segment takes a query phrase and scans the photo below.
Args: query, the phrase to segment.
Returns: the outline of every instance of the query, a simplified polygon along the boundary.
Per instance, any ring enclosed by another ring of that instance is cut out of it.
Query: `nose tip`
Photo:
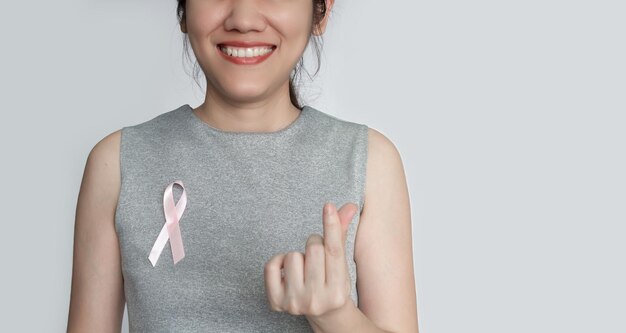
[[[236,30],[241,32],[256,31],[262,31],[265,27],[265,20],[261,12],[252,4],[248,1],[234,1],[229,14],[224,22],[224,27],[226,31]]]

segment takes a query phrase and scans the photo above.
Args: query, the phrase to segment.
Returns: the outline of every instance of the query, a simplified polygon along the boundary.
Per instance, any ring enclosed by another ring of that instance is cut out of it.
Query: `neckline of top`
[[[303,106],[298,117],[287,126],[275,131],[267,132],[226,131],[213,127],[201,119],[193,112],[193,108],[188,104],[184,104],[182,107],[185,114],[189,116],[193,122],[203,127],[204,129],[216,134],[226,136],[277,136],[285,134],[295,130],[296,129],[301,126],[305,116],[308,112],[310,108],[309,106]]]

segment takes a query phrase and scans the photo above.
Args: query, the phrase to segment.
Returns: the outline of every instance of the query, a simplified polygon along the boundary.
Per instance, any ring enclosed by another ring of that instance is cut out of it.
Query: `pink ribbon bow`
[[[166,221],[157,238],[150,252],[149,259],[153,266],[155,266],[158,259],[169,238],[174,264],[183,259],[185,255],[182,241],[181,232],[179,226],[179,222],[185,209],[187,201],[186,191],[184,188],[182,181],[174,181],[173,183],[169,184],[165,191],[163,201],[165,217]],[[174,203],[173,186],[175,184],[179,184],[183,189],[182,194],[177,204]]]

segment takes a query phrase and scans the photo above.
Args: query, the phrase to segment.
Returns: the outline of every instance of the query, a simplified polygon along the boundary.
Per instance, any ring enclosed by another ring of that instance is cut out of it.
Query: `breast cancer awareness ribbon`
[[[182,181],[175,181],[168,185],[164,193],[163,202],[165,217],[166,221],[151,250],[148,258],[154,267],[169,238],[174,264],[183,259],[185,255],[182,240],[179,222],[186,207],[187,201],[186,191],[183,185]],[[179,184],[183,189],[182,194],[176,206],[174,202],[173,188],[174,184]]]

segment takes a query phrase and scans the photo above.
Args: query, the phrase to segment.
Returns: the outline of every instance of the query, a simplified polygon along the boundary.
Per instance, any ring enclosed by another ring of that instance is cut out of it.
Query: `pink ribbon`
[[[163,202],[165,217],[166,221],[157,238],[150,252],[149,259],[153,266],[155,266],[158,259],[169,238],[174,264],[183,259],[185,255],[182,241],[181,232],[179,226],[179,222],[186,207],[187,201],[186,191],[184,188],[182,181],[175,181],[168,185],[164,194]],[[182,194],[177,204],[174,203],[173,186],[175,184],[179,184],[183,189]]]

